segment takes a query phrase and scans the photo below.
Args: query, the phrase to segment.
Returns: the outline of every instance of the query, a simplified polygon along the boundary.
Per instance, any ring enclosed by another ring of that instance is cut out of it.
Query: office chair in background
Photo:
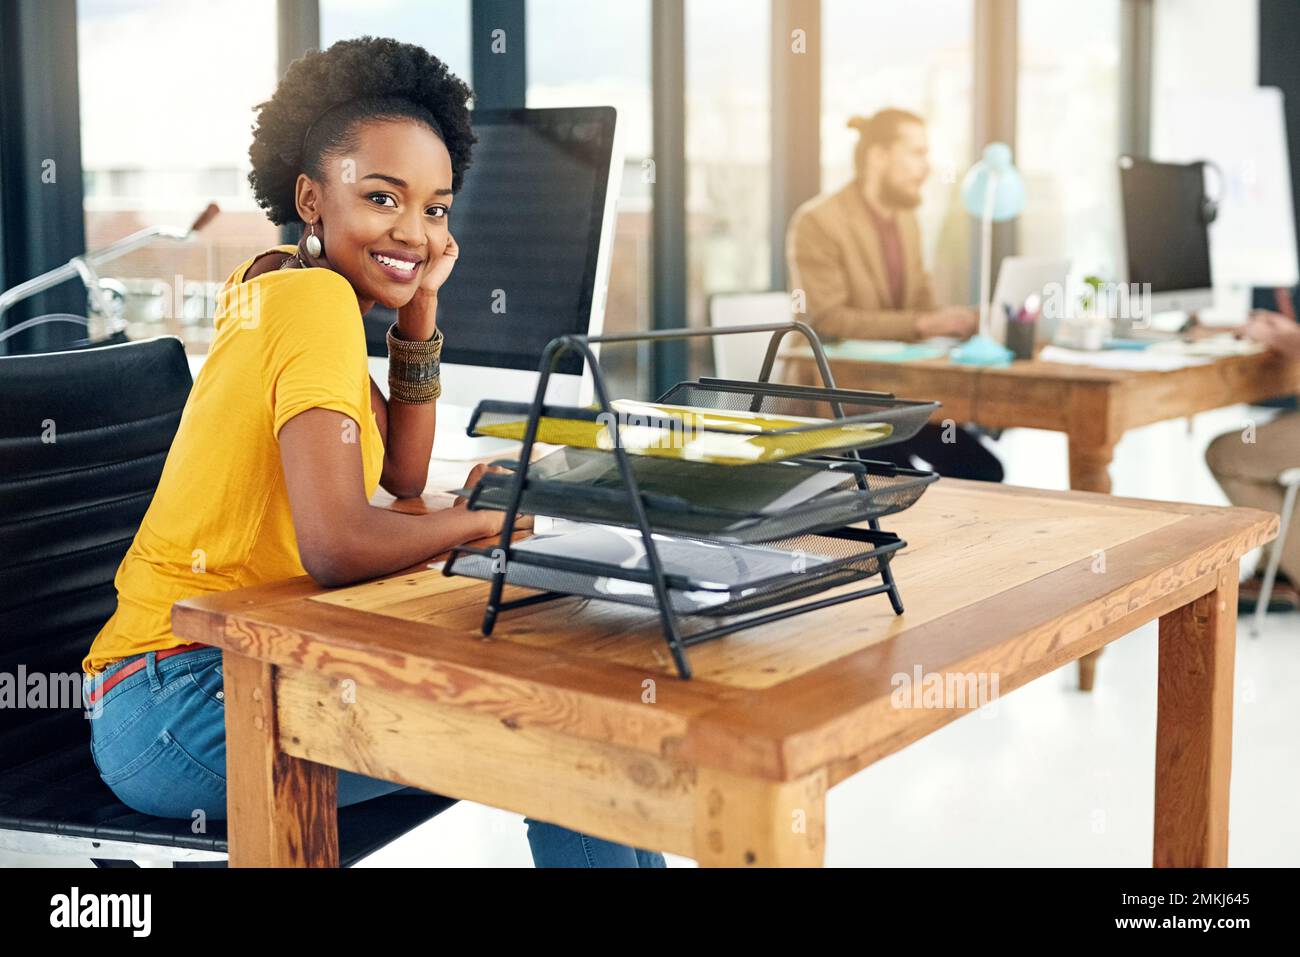
[[[797,317],[792,313],[790,293],[783,291],[757,293],[715,294],[709,300],[710,325],[716,328],[775,323],[792,321]],[[770,340],[770,334],[713,336],[712,345],[716,377],[721,379],[750,380],[756,378],[760,371]]]

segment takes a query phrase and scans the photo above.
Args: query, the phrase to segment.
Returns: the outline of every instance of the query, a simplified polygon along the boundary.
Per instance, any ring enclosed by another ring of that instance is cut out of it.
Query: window
[[[1019,74],[1017,94],[1017,162],[1025,182],[1027,205],[1018,222],[1018,249],[1025,255],[1070,258],[1076,279],[1092,273],[1108,280],[1118,280],[1119,226],[1117,163],[1119,148],[1119,84],[1120,0],[1080,4],[1064,0],[1019,0]]]
[[[871,114],[887,106],[908,109],[926,118],[933,170],[919,212],[923,248],[939,300],[948,303],[974,301],[969,291],[969,220],[958,198],[959,182],[972,161],[973,79],[973,0],[914,0],[908,3],[865,3],[860,0],[823,0],[822,192],[834,192],[851,180],[857,133],[846,125],[851,117]]]
[[[389,37],[421,46],[446,64],[450,71],[468,83],[471,79],[470,0],[320,0],[321,50],[339,40],[364,36]]]
[[[527,101],[528,108],[607,105],[617,108],[624,158],[624,166],[605,317],[605,330],[609,333],[648,329],[652,326],[650,288],[653,165],[650,60],[650,10],[649,1],[608,3],[601,0],[529,0],[527,7],[528,72]],[[649,347],[615,346],[604,350],[600,361],[613,395],[640,396],[649,388],[648,363]]]
[[[222,211],[197,242],[184,246],[161,242],[125,256],[104,269],[104,277],[122,281],[131,336],[177,333],[194,353],[206,351],[214,290],[244,258],[278,241],[278,232],[254,203],[247,179],[253,108],[275,90],[277,49],[275,5],[258,0],[231,0],[220,5],[194,0],[158,4],[127,0],[80,0],[78,6],[80,103],[85,222],[88,249],[100,248],[141,228],[161,224],[188,226],[209,201],[218,203]],[[180,278],[184,307],[168,309],[160,297],[164,288],[174,302]]]
[[[718,293],[767,290],[770,276],[770,6],[746,0],[689,0],[686,7],[686,146],[688,170],[687,222],[688,280],[688,317],[690,326],[707,326],[708,296]],[[692,360],[708,362],[708,341],[700,340],[703,349],[693,350]]]

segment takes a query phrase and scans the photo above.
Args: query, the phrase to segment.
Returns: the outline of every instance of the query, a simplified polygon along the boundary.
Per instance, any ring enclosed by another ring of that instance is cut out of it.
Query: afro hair
[[[411,118],[428,125],[449,151],[453,173],[452,192],[460,190],[476,139],[471,126],[469,105],[473,95],[467,84],[449,71],[444,63],[419,46],[390,39],[366,36],[337,42],[324,51],[311,51],[291,63],[271,99],[258,104],[250,151],[251,171],[248,178],[255,198],[273,224],[284,225],[298,221],[294,188],[300,172],[319,178],[324,156],[354,148],[358,120]]]

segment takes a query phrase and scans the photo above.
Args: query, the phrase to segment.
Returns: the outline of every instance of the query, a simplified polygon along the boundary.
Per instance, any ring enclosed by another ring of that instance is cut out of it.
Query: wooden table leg
[[[1071,436],[1069,443],[1069,471],[1070,489],[1077,491],[1087,491],[1110,495],[1112,485],[1109,469],[1113,456],[1113,446],[1087,445]]]
[[[827,776],[824,769],[797,781],[778,782],[742,777],[710,769],[699,770],[695,833],[695,857],[700,866],[819,867],[823,865],[825,834],[825,799]]]
[[[226,716],[227,808],[230,867],[338,867],[337,810],[337,769],[287,755],[279,750],[275,710],[274,666],[227,651],[223,653],[224,696]]]
[[[1089,692],[1093,691],[1097,663],[1105,648],[1100,648],[1095,651],[1078,658],[1078,689],[1083,692]]]
[[[1216,590],[1159,619],[1158,717],[1156,747],[1154,865],[1174,867],[1227,866],[1229,796],[1238,569],[1236,562],[1220,571]]]
[[[1113,446],[1103,445],[1088,445],[1072,436],[1069,440],[1069,459],[1070,489],[1078,491],[1088,491],[1110,494],[1112,488],[1109,467],[1113,457]],[[1078,662],[1078,687],[1080,691],[1089,692],[1093,689],[1097,663],[1104,649],[1099,649],[1080,658]]]

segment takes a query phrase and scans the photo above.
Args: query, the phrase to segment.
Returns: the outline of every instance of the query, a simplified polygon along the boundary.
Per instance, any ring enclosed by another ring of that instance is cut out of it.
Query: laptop
[[[1010,256],[1003,259],[991,303],[990,333],[996,342],[1006,342],[1006,306],[1016,313],[1031,295],[1039,295],[1044,305],[1036,336],[1039,342],[1049,342],[1054,338],[1059,317],[1066,306],[1065,297],[1068,293],[1069,260],[1043,257]],[[1049,309],[1044,306],[1055,297],[1057,308]]]

